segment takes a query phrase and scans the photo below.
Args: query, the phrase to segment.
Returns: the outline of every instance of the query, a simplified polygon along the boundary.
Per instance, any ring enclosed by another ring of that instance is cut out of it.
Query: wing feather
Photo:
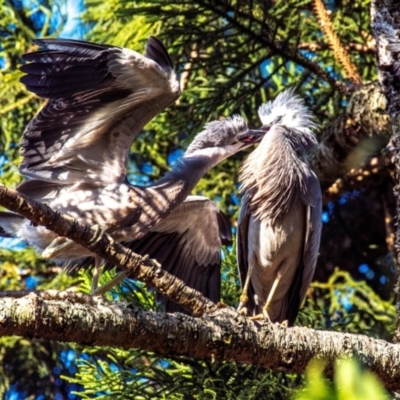
[[[306,222],[304,232],[304,247],[302,259],[294,277],[293,282],[289,290],[289,299],[285,307],[286,315],[282,315],[281,320],[288,319],[289,326],[293,325],[311,282],[315,271],[317,260],[320,242],[322,223],[321,217],[322,211],[322,198],[320,186],[318,179],[310,169],[310,174],[307,181],[307,192],[303,195],[303,200],[306,204]]]
[[[23,157],[20,169],[23,174],[31,177],[54,182],[74,183],[78,180],[85,182],[97,182],[103,184],[122,182],[125,178],[128,153],[132,142],[143,127],[156,115],[178,98],[180,91],[179,84],[167,51],[163,45],[155,37],[149,37],[145,55],[127,49],[81,41],[61,39],[41,39],[36,41],[41,50],[24,56],[24,60],[32,62],[20,68],[26,75],[20,79],[29,90],[49,100],[42,110],[28,125],[21,144],[21,153]]]
[[[248,257],[248,236],[249,224],[251,216],[249,205],[248,197],[245,193],[242,199],[241,206],[238,223],[237,238],[237,259],[239,276],[242,288],[243,288],[249,268]],[[255,292],[250,280],[248,291],[248,300],[246,306],[248,315],[253,315],[255,312],[257,306],[255,302]]]
[[[139,240],[125,244],[134,251],[140,254],[147,254],[152,258],[157,259],[165,270],[183,280],[188,286],[197,290],[216,303],[220,300],[220,289],[221,283],[220,272],[222,240],[231,244],[230,229],[228,233],[229,221],[214,203],[206,198],[198,196],[190,196],[164,220]],[[185,312],[185,310],[171,301],[164,299],[165,311],[170,312]]]

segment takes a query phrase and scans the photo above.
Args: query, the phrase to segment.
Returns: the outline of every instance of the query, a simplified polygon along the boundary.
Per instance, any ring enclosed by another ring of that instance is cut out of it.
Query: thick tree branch
[[[110,263],[130,272],[131,276],[153,287],[164,296],[176,302],[197,316],[201,316],[205,312],[215,311],[217,306],[198,292],[188,287],[179,279],[163,270],[149,264],[146,257],[139,256],[115,241],[108,234],[102,234],[100,240],[92,240],[97,236],[95,230],[67,216],[53,210],[45,204],[39,203],[18,193],[17,191],[9,189],[4,186],[0,186],[0,205],[25,217],[37,224],[42,225],[60,236],[69,238],[99,255]]]
[[[277,324],[264,323],[260,325],[240,315],[232,309],[225,308],[199,319],[180,314],[168,314],[143,311],[127,303],[108,303],[101,299],[97,300],[97,304],[54,300],[46,300],[33,294],[19,299],[11,298],[0,298],[0,337],[12,335],[75,343],[93,346],[117,346],[125,348],[140,348],[167,356],[183,355],[203,359],[222,361],[233,361],[262,366],[276,370],[300,373],[304,371],[309,361],[314,357],[323,358],[328,363],[328,373],[332,373],[332,366],[335,358],[356,356],[378,376],[390,391],[400,390],[400,346],[361,335],[322,331],[299,327],[290,328]]]
[[[356,190],[360,191],[366,188],[371,188],[380,186],[388,179],[393,180],[394,174],[394,169],[390,154],[385,154],[383,155],[377,156],[370,158],[366,164],[359,168],[355,168],[351,170],[345,175],[334,182],[323,194],[323,203],[326,204],[333,201],[337,201],[344,193]]]
[[[396,242],[395,247],[397,251],[396,273],[397,279],[397,297],[396,304],[398,320],[397,325],[396,339],[400,341],[400,256],[399,252],[400,246],[400,141],[399,119],[400,115],[400,6],[397,0],[373,0],[371,9],[372,29],[376,40],[377,48],[377,60],[379,79],[382,89],[387,99],[387,108],[392,121],[393,134],[392,135],[392,142],[395,148],[394,152],[395,174],[395,181],[396,185],[394,190],[397,201],[397,223]]]
[[[391,133],[390,128],[389,117],[385,111],[386,105],[386,100],[377,84],[372,83],[360,87],[353,93],[346,108],[346,112],[329,123],[321,132],[318,137],[319,143],[318,151],[311,157],[310,162],[312,167],[320,179],[321,185],[324,190],[331,186],[337,179],[341,178],[353,169],[357,168],[371,156],[387,144]]]

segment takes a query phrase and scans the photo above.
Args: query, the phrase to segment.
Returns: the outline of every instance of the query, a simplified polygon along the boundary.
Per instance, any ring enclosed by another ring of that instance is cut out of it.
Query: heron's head
[[[235,115],[222,120],[218,120],[207,123],[202,131],[198,133],[186,151],[185,156],[189,156],[198,154],[215,155],[219,155],[223,159],[261,140],[266,131],[254,130],[249,129],[244,119],[239,115]]]
[[[270,130],[275,125],[279,125],[302,132],[307,133],[311,132],[311,129],[318,127],[313,121],[311,113],[306,106],[303,99],[295,94],[293,89],[287,89],[279,94],[274,100],[263,104],[258,108],[258,113],[263,125],[261,129]]]
[[[312,114],[306,106],[303,99],[295,94],[293,89],[287,89],[279,94],[274,100],[263,104],[259,108],[258,113],[263,125],[260,129],[266,132],[266,133],[275,127],[281,126],[287,128],[289,133],[288,138],[297,150],[301,151],[308,150],[318,144],[312,129],[317,128],[317,124],[314,123]]]

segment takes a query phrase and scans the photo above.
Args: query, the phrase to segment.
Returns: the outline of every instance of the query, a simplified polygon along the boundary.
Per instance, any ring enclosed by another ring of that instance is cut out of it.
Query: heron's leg
[[[93,273],[91,289],[91,294],[93,295],[94,292],[97,288],[99,280],[100,274],[100,269],[102,260],[103,259],[96,255],[94,258],[95,259],[95,263]]]
[[[251,260],[248,271],[247,272],[246,278],[239,301],[239,305],[237,309],[237,311],[243,314],[247,314],[247,312],[244,308],[248,300],[248,290],[252,273],[254,266],[254,260]]]
[[[89,242],[89,245],[94,245],[98,243],[101,239],[103,234],[107,232],[106,228],[104,228],[97,224],[96,224],[91,227],[94,231],[95,231],[93,236]]]
[[[276,277],[269,293],[268,297],[262,310],[262,314],[257,315],[253,317],[250,318],[253,320],[259,320],[264,318],[270,321],[270,318],[268,312],[270,306],[277,288],[282,277],[282,275],[280,271],[278,271]]]
[[[98,289],[98,285],[100,274],[100,270],[101,266],[102,258],[96,255],[95,258],[95,262],[92,281],[91,291],[91,295],[104,294],[108,289],[101,293],[97,293],[103,286],[99,288]],[[95,231],[93,236],[89,243],[90,245],[94,245],[95,244],[100,240],[101,240],[103,234],[106,233],[106,229],[97,224],[96,224],[91,227],[95,230]],[[115,282],[114,286],[117,284]]]
[[[93,287],[91,292],[92,296],[103,295],[108,291],[117,285],[121,282],[127,277],[131,274],[127,271],[123,271],[121,272],[120,272],[111,280],[98,288],[93,289]]]
[[[277,275],[271,289],[266,302],[263,308],[263,313],[264,317],[269,318],[268,312],[269,308],[274,296],[276,290],[282,277],[282,274],[278,271]]]
[[[75,242],[69,239],[62,237],[56,237],[48,246],[44,249],[42,253],[42,257],[46,259],[54,258],[61,253],[71,247],[75,244]]]
[[[131,272],[127,271],[121,271],[112,279],[111,280],[100,287],[99,288],[95,288],[95,290],[92,290],[91,294],[94,296],[99,295],[103,295],[108,291],[117,285],[121,282],[131,274]],[[161,263],[160,265],[158,261],[154,259],[152,259],[148,260],[158,269],[162,269]]]

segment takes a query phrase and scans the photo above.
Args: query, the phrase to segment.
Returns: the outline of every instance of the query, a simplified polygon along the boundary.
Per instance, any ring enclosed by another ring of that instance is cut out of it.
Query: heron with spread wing
[[[274,101],[262,105],[259,109],[259,115],[266,133],[257,149],[251,153],[243,165],[240,180],[244,194],[239,218],[237,238],[237,255],[239,272],[243,290],[238,309],[254,316],[262,315],[274,322],[288,322],[291,326],[296,318],[301,304],[304,299],[314,273],[319,247],[321,231],[322,196],[318,179],[306,162],[305,155],[318,145],[312,130],[316,126],[302,99],[297,96],[289,89],[279,94]]]
[[[219,301],[219,280],[208,277],[219,272],[221,242],[229,235],[225,218],[209,199],[187,197],[202,176],[216,164],[260,139],[260,131],[250,131],[242,117],[238,116],[208,123],[196,137],[182,158],[173,169],[157,182],[147,187],[133,186],[127,180],[126,173],[128,154],[132,142],[146,123],[179,97],[180,88],[168,52],[157,39],[150,37],[144,56],[131,50],[79,41],[54,39],[38,40],[41,51],[25,55],[25,59],[32,62],[20,68],[27,74],[21,79],[28,89],[49,101],[27,127],[21,143],[23,159],[20,169],[22,173],[32,178],[16,188],[22,193],[38,200],[47,202],[49,206],[87,224],[101,227],[117,241],[134,242],[137,249],[156,258],[167,253],[166,240],[174,240],[180,252],[167,257],[175,257],[178,270],[165,258],[165,265],[178,274],[187,262],[202,273],[195,282],[195,287],[213,294],[211,300]],[[1,212],[0,225],[3,233],[20,237],[44,253],[45,257],[67,263],[70,270],[87,258],[94,258],[95,269],[92,292],[97,285],[98,272],[102,260],[87,249],[40,226],[34,226],[18,215]],[[199,213],[209,218],[206,224],[197,217]],[[200,222],[210,229],[195,231]],[[147,246],[151,237],[153,245]]]

